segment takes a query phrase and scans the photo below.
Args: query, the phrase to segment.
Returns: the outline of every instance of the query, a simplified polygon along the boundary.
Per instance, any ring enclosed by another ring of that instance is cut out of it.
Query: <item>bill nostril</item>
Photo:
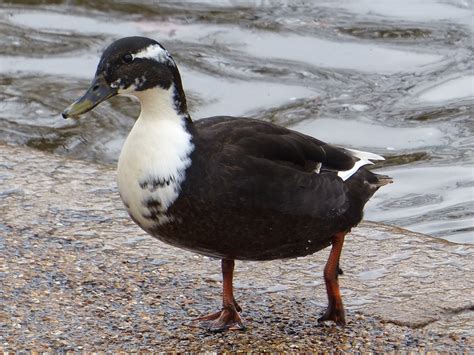
[[[95,85],[92,90],[93,91],[97,91],[99,89],[99,85]]]

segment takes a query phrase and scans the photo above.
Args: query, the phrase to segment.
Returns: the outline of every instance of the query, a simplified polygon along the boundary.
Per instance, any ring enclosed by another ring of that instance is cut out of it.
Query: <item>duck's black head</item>
[[[123,38],[112,43],[102,54],[94,79],[86,93],[67,108],[62,114],[64,118],[78,116],[92,109],[102,102],[116,95],[133,95],[139,97],[141,93],[151,89],[156,89],[168,92],[172,89],[174,109],[180,114],[187,115],[186,99],[182,87],[180,75],[176,65],[170,53],[158,42],[150,38],[136,36]]]

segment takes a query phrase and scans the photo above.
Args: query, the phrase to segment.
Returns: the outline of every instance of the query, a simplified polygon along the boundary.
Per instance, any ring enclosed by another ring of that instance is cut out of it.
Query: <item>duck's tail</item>
[[[393,178],[387,175],[383,175],[377,174],[374,173],[376,179],[377,180],[372,183],[377,187],[377,189],[383,186],[388,184],[393,183]]]
[[[386,175],[377,174],[370,171],[362,167],[352,178],[347,181],[352,198],[356,205],[358,205],[361,211],[367,202],[375,193],[379,188],[385,185],[389,184],[393,182],[392,178]]]

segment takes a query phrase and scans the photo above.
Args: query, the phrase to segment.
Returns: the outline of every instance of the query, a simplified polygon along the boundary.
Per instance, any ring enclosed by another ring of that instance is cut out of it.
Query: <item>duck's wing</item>
[[[286,166],[306,172],[312,172],[331,171],[335,173],[343,180],[347,180],[363,165],[372,164],[371,160],[384,160],[381,156],[371,153],[337,147],[298,132],[266,122],[245,118],[221,117],[211,117],[197,122],[196,126],[201,132],[205,132],[214,144],[220,144],[219,149],[225,150],[229,149],[234,152],[238,151],[242,155],[248,155],[266,160],[275,164]]]

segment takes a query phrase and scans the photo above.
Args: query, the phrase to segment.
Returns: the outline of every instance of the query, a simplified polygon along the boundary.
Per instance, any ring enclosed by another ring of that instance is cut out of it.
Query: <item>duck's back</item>
[[[329,245],[332,237],[335,233],[348,230],[360,222],[364,205],[380,184],[376,175],[362,167],[345,182],[338,176],[337,171],[351,169],[356,159],[345,151],[299,133],[265,122],[244,118],[214,117],[197,121],[194,125],[194,150],[191,155],[191,165],[186,171],[186,177],[181,185],[179,196],[166,213],[169,219],[166,223],[156,224],[152,234],[169,243],[208,255],[236,259],[262,260],[303,256],[313,253]]]

